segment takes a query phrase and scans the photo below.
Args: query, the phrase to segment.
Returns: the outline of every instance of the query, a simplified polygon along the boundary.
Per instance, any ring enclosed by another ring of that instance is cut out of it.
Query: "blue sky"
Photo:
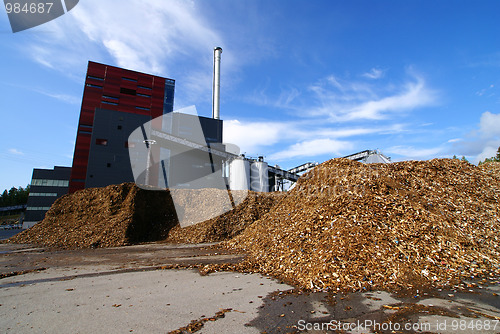
[[[465,155],[472,162],[493,156],[500,143],[500,1],[310,1],[252,1],[80,0],[79,4],[65,15],[49,23],[13,35],[4,9],[0,15],[1,78],[0,189],[29,184],[33,168],[51,168],[55,165],[71,166],[86,67],[89,60],[176,79],[175,109],[195,105],[200,115],[211,116],[212,47],[222,46],[221,117],[224,121],[224,141],[239,145],[248,156],[264,155],[269,163],[289,168],[308,161],[322,161],[367,149],[379,149],[394,160],[427,159]]]

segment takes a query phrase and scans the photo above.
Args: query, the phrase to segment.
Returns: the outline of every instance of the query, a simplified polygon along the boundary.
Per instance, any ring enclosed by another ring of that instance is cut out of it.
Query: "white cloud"
[[[25,154],[17,149],[13,148],[12,148],[7,151],[10,153],[16,155],[23,155]]]
[[[300,157],[310,157],[319,156],[324,154],[337,155],[346,150],[352,150],[353,145],[349,142],[325,138],[320,139],[315,139],[294,144],[290,146],[286,149],[279,152],[274,153],[269,156],[269,159],[278,161]]]
[[[306,108],[306,115],[313,117],[327,117],[330,122],[350,122],[366,120],[384,120],[418,108],[434,105],[438,100],[438,93],[427,86],[423,78],[411,73],[411,77],[404,83],[398,86],[390,84],[381,84],[375,85],[368,82],[346,81],[333,76],[329,76],[309,88],[313,95],[314,102],[312,107]]]
[[[256,154],[258,150],[262,149],[262,147],[274,145],[280,140],[280,134],[285,130],[286,124],[282,123],[262,122],[253,122],[243,123],[237,120],[228,120],[224,122],[223,142],[234,144],[239,146],[242,152],[246,152],[250,154]]]
[[[476,163],[480,162],[478,161],[483,161],[487,158],[491,158],[496,156],[497,155],[497,151],[500,146],[500,142],[498,146],[488,146],[484,147],[482,151],[476,157],[474,161]]]
[[[432,104],[435,100],[434,94],[425,88],[424,82],[421,80],[416,81],[418,82],[406,84],[404,91],[399,94],[382,98],[377,100],[368,101],[361,104],[344,113],[344,118],[347,120],[362,119],[386,119],[389,113],[408,110]]]
[[[111,57],[118,66],[139,71],[157,74],[165,74],[176,59],[186,58],[195,59],[205,52],[210,60],[210,52],[215,45],[223,44],[222,38],[210,25],[193,1],[163,0],[151,0],[146,2],[137,0],[106,1],[92,0],[82,1],[68,14],[43,26],[48,29],[53,33],[45,35],[39,34],[32,44],[32,57],[44,66],[66,69],[76,63],[85,64],[90,56],[94,60]]]
[[[453,149],[457,155],[474,156],[473,162],[477,163],[482,160],[495,156],[497,150],[500,145],[500,114],[496,114],[486,111],[481,115],[477,129],[471,132],[463,139],[454,143]]]
[[[39,93],[66,103],[78,105],[81,103],[81,98],[66,94],[55,93],[49,92],[43,90],[33,89],[35,91]]]
[[[384,71],[376,68],[372,68],[369,72],[363,74],[364,77],[371,79],[378,79],[384,76]]]
[[[479,135],[484,138],[500,138],[500,114],[494,114],[488,111],[486,111],[481,115],[479,127],[480,127],[479,131]]]
[[[437,158],[440,153],[442,153],[443,149],[442,147],[426,148],[417,148],[410,146],[404,146],[394,146],[386,149],[385,152],[389,154],[395,154],[399,155],[408,159],[426,159]]]

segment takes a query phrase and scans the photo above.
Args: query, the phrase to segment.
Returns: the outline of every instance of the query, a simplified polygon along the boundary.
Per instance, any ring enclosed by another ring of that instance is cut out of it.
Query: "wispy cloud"
[[[82,98],[71,95],[62,93],[52,92],[45,89],[43,89],[36,87],[31,87],[23,85],[14,84],[6,82],[2,82],[2,85],[3,84],[34,92],[53,98],[63,102],[71,104],[75,104],[77,105],[81,103],[81,99]]]
[[[50,23],[46,28],[51,29],[55,33],[34,42],[33,57],[43,65],[56,68],[67,65],[69,61],[73,62],[75,58],[67,58],[68,55],[79,58],[79,62],[87,62],[86,56],[90,53],[95,57],[111,56],[118,66],[145,72],[164,73],[167,66],[171,65],[174,59],[182,57],[195,57],[200,52],[205,52],[222,42],[221,37],[212,29],[199,11],[195,3],[191,1],[166,1],[154,0],[146,2],[135,0],[123,0],[119,2],[90,1],[82,2],[65,17]]]
[[[413,75],[408,81],[403,84],[396,90],[391,91],[390,84],[386,87],[376,86],[362,82],[349,82],[345,84],[333,77],[314,85],[310,89],[314,92],[317,103],[315,107],[311,108],[309,114],[316,117],[321,116],[326,116],[331,122],[345,122],[365,120],[377,120],[388,119],[406,112],[419,108],[436,104],[438,100],[438,93],[428,87],[422,77]]]
[[[385,71],[382,70],[377,68],[373,68],[368,72],[364,73],[362,76],[367,78],[370,79],[378,79],[384,76],[385,72]]]
[[[353,146],[350,142],[337,140],[326,138],[321,139],[315,139],[301,142],[294,144],[279,152],[270,155],[268,159],[279,161],[293,158],[304,157],[313,157],[328,154],[331,156],[339,155],[346,150],[351,150]]]
[[[41,94],[58,100],[69,104],[79,105],[81,102],[81,98],[66,94],[55,93],[37,89],[32,89],[35,91]]]
[[[9,150],[8,148],[8,152],[12,154],[20,156],[24,155],[24,153],[23,152],[19,150],[14,148],[10,148]]]
[[[330,125],[310,120],[255,122],[249,121],[227,120],[224,123],[224,142],[238,145],[242,152],[249,154],[261,154],[266,155],[272,160],[280,161],[297,157],[311,157],[329,153],[335,156],[347,154],[353,147],[352,141],[364,135],[370,135],[374,136],[400,133],[406,131],[405,124],[395,124],[384,126],[341,126],[334,127]]]
[[[435,158],[438,154],[443,153],[443,147],[419,148],[411,146],[404,146],[400,145],[398,146],[393,146],[386,149],[384,153],[395,154],[405,158],[406,159],[424,159]]]

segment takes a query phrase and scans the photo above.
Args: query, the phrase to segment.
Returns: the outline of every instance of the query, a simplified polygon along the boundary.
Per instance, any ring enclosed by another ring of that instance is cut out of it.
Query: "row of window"
[[[47,211],[51,208],[49,207],[27,207],[27,210],[32,211]]]
[[[114,102],[106,101],[100,101],[104,104],[112,105],[117,106],[118,106],[118,103]],[[137,106],[134,108],[142,110],[146,110],[148,111],[151,109],[146,107],[141,107]]]
[[[104,78],[99,77],[95,76],[88,75],[87,78],[92,79],[99,81],[104,81]],[[175,80],[170,79],[166,79],[166,84],[170,85],[174,85],[175,84]],[[130,78],[126,77],[122,77],[122,79],[128,81],[133,82],[137,82],[137,80],[135,79]],[[152,90],[152,88],[140,85],[137,87],[140,88],[148,90]],[[93,86],[102,88],[102,87],[94,85]],[[91,85],[90,83],[89,85]]]
[[[45,186],[64,187],[68,187],[69,185],[69,181],[67,180],[59,180],[41,179],[33,179],[31,185],[34,186]]]
[[[58,196],[57,193],[31,193],[30,191],[29,196],[47,197],[56,197]]]

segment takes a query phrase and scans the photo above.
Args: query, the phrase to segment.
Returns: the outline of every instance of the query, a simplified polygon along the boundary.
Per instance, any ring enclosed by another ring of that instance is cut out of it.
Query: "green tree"
[[[24,189],[21,185],[19,188],[13,187],[9,190],[4,190],[0,198],[0,207],[12,206],[26,204],[28,200],[29,192],[29,185],[25,188]]]

